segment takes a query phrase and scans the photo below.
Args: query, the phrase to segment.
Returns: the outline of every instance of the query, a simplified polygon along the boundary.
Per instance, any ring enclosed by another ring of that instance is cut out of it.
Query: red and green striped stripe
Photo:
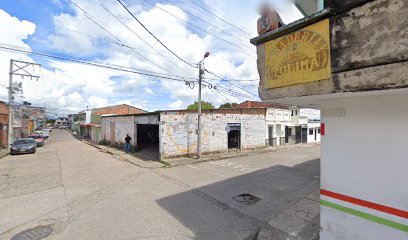
[[[325,190],[321,190],[320,193],[325,196],[339,200],[368,208],[379,211],[389,214],[408,219],[408,212],[406,211],[375,203],[344,195]],[[358,210],[343,206],[324,200],[320,200],[321,205],[355,216],[380,224],[396,229],[403,231],[408,233],[408,226],[397,222],[380,217],[367,213]]]

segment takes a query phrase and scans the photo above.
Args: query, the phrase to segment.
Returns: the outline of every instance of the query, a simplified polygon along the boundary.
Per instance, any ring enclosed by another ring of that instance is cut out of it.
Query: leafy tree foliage
[[[202,101],[202,109],[213,109],[215,108],[213,104],[208,102]],[[190,110],[198,110],[198,102],[197,101],[193,103],[195,104],[193,104],[189,105],[187,109]]]
[[[226,103],[221,105],[220,105],[219,109],[225,109],[232,108],[238,105],[237,103]]]

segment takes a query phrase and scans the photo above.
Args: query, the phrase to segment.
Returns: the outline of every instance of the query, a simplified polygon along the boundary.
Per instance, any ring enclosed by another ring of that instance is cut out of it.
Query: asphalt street
[[[319,145],[277,152],[273,152],[172,168],[154,169],[144,169],[115,158],[75,139],[66,130],[54,130],[44,148],[39,148],[36,154],[28,155],[8,156],[0,160],[0,239],[24,239],[23,236],[31,236],[31,240],[43,235],[47,239],[229,239],[253,239],[261,228],[268,226],[276,227],[292,235],[311,236],[318,221],[319,159]],[[242,198],[240,194],[250,194],[250,198]]]

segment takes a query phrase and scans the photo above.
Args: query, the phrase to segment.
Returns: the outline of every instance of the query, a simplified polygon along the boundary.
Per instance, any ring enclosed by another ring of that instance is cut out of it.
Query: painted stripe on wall
[[[320,200],[320,204],[327,207],[346,213],[374,222],[390,227],[396,229],[403,231],[408,233],[408,226],[406,225],[379,217],[366,213],[346,207],[333,203],[324,200]]]
[[[326,196],[343,201],[351,203],[357,205],[373,209],[379,211],[397,216],[408,219],[408,212],[403,210],[371,202],[356,198],[355,198],[337,193],[322,189],[321,188],[320,193],[325,196]]]

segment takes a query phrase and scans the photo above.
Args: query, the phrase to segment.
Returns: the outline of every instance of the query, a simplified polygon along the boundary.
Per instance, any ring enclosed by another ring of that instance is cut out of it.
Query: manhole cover
[[[37,227],[26,230],[15,235],[10,239],[12,240],[40,240],[45,238],[49,236],[53,230],[51,226],[37,226]]]
[[[233,199],[248,206],[250,206],[256,203],[262,199],[260,198],[255,196],[247,193],[243,193],[245,194],[241,194],[235,197],[233,197]]]

